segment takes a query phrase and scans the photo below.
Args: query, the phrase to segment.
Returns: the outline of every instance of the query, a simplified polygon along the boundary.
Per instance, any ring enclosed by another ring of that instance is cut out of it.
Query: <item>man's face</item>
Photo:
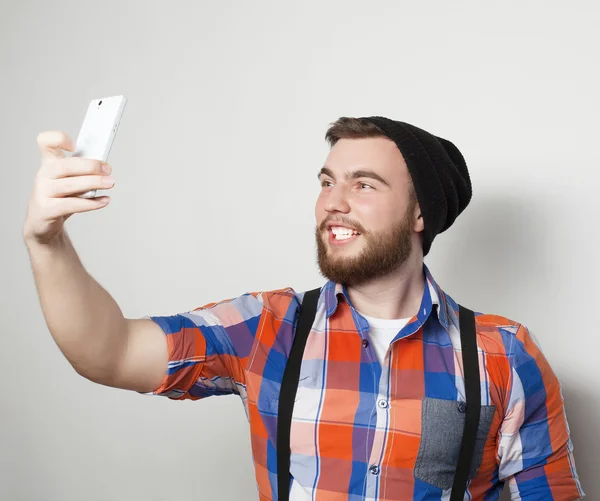
[[[333,147],[319,176],[322,187],[315,207],[318,263],[322,273],[327,279],[355,286],[386,275],[398,269],[409,257],[415,244],[419,242],[418,234],[423,228],[422,219],[417,219],[419,212],[418,204],[410,204],[410,176],[402,155],[395,144],[387,138],[378,137],[359,139],[341,139]]]

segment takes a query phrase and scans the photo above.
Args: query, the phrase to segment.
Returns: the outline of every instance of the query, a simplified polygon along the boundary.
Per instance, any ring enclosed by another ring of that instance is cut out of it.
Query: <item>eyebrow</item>
[[[374,179],[389,187],[390,187],[389,183],[376,173],[370,170],[361,169],[354,171],[345,173],[345,179],[350,180],[348,179],[369,178]],[[322,167],[318,174],[318,179],[322,175],[326,175],[334,179],[335,179],[335,175],[331,169],[327,167]]]

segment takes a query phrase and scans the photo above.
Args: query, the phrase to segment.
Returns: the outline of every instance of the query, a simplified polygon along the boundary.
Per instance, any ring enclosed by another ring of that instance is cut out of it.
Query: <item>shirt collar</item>
[[[423,271],[426,281],[420,308],[418,312],[409,323],[417,322],[420,325],[424,324],[430,313],[435,310],[440,324],[448,331],[448,316],[446,295],[436,282],[427,266],[423,262]],[[345,285],[336,282],[328,281],[324,287],[322,293],[323,294],[326,308],[326,317],[328,318],[335,313],[340,299],[344,299],[353,310],[354,308],[351,302]]]

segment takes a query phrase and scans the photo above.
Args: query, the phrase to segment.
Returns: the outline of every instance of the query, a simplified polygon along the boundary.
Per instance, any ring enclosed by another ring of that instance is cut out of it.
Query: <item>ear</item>
[[[414,231],[418,232],[422,232],[424,229],[424,222],[423,217],[418,204],[417,204],[415,208],[415,217],[416,217],[414,225]]]

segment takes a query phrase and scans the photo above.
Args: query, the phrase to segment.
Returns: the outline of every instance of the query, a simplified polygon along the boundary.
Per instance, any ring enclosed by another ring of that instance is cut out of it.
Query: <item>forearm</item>
[[[96,282],[83,266],[67,234],[63,232],[51,246],[26,241],[42,309],[48,328],[59,348],[76,371],[81,375],[98,383],[109,384],[125,348],[126,323],[120,308],[110,294]]]

